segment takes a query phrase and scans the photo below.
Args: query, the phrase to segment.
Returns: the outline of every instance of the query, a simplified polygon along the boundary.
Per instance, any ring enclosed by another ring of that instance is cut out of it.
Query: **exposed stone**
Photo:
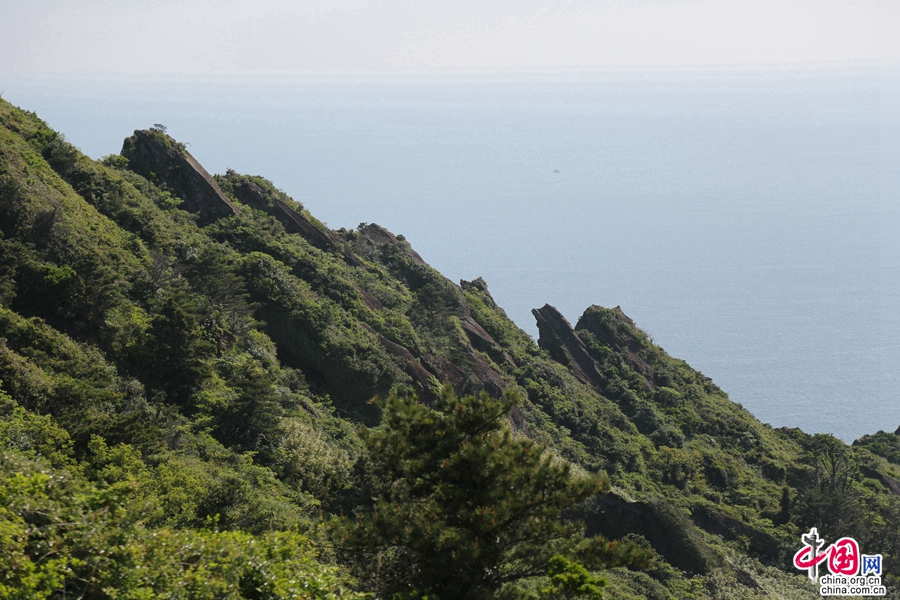
[[[468,375],[458,366],[448,359],[440,356],[429,354],[423,354],[421,358],[422,362],[438,379],[441,383],[449,383],[458,393],[462,393],[465,389],[468,381]]]
[[[477,291],[485,295],[491,306],[500,310],[504,314],[506,314],[504,310],[498,306],[492,297],[488,289],[488,287],[484,279],[479,277],[471,281],[461,280],[460,285],[464,291]]]
[[[377,224],[372,223],[362,227],[359,231],[360,235],[375,247],[379,247],[387,245],[397,245],[403,243],[399,239],[390,232]],[[424,266],[426,263],[417,252],[410,247],[408,247],[407,251],[410,257],[417,263]]]
[[[643,346],[636,336],[637,325],[617,306],[611,310],[594,307],[587,309],[577,323],[575,331],[586,330],[595,336],[597,340],[621,354],[632,367],[644,376],[644,384],[647,389],[655,389],[653,368],[642,355]]]
[[[900,482],[896,479],[864,465],[863,464],[860,468],[862,474],[866,477],[877,480],[886,488],[895,494],[900,495]]]
[[[796,432],[803,434],[801,429],[797,427],[790,428],[786,426],[783,426],[775,429],[775,430],[789,436]]]
[[[433,375],[418,361],[408,349],[401,345],[391,341],[379,334],[375,334],[378,340],[388,352],[404,361],[404,370],[413,380],[427,399],[433,399],[433,394],[431,391],[431,379]]]
[[[367,307],[373,310],[379,311],[383,309],[384,307],[380,300],[370,292],[358,286],[356,288],[360,293],[363,298],[363,300]]]
[[[737,582],[744,586],[755,590],[762,595],[767,595],[767,594],[760,584],[754,579],[750,573],[742,569],[735,567],[734,570],[735,577]]]
[[[507,361],[514,366],[516,366],[515,362],[509,355],[479,323],[470,315],[460,317],[461,326],[466,333],[470,343],[478,350],[487,353],[497,362]]]
[[[510,413],[509,419],[515,431],[523,434],[529,438],[531,434],[526,422],[524,414],[519,406],[513,406],[513,407]]]
[[[753,553],[771,560],[777,559],[779,552],[779,542],[769,534],[753,527],[736,518],[706,506],[702,505],[694,508],[691,514],[692,521],[700,528],[729,540],[742,540],[748,544],[749,548]]]
[[[649,501],[631,501],[613,491],[591,498],[580,508],[567,514],[567,518],[584,520],[585,534],[589,536],[601,535],[610,539],[617,539],[631,533],[641,534],[654,549],[666,558],[672,565],[694,574],[706,574],[717,561],[715,554],[703,540],[695,525],[682,510],[662,498]]]
[[[207,171],[189,154],[183,146],[165,134],[158,131],[144,130],[136,130],[133,136],[125,139],[121,154],[129,160],[129,168],[157,184],[166,186],[173,194],[183,200],[183,209],[199,215],[198,221],[202,226],[223,217],[240,214],[238,210],[223,193]]]
[[[550,354],[553,359],[562,364],[568,366],[576,378],[595,387],[599,391],[603,391],[605,387],[605,380],[597,364],[589,354],[582,340],[577,336],[569,323],[554,306],[546,304],[540,309],[533,309],[532,312],[536,319],[539,332],[539,346]]]
[[[252,181],[243,180],[233,186],[233,193],[238,200],[254,209],[261,210],[275,217],[284,227],[287,232],[299,234],[313,246],[325,251],[336,252],[343,255],[348,264],[355,266],[361,266],[363,262],[344,247],[341,241],[335,233],[329,230],[322,230],[306,218],[302,213],[298,211],[299,205],[292,205],[288,202],[271,194]]]
[[[501,376],[491,367],[490,363],[471,348],[466,348],[468,356],[468,367],[471,371],[472,375],[470,381],[471,388],[466,390],[465,393],[485,391],[492,396],[497,397],[502,396],[505,385]]]
[[[482,277],[477,277],[476,279],[471,281],[461,280],[460,283],[461,287],[466,290],[469,290],[473,289],[481,292],[486,295],[493,300],[488,290],[487,285],[485,281]]]
[[[470,347],[465,349],[466,357],[459,362],[464,363],[464,369],[458,364],[442,356],[426,354],[421,357],[422,361],[433,374],[442,382],[449,382],[458,394],[470,394],[485,391],[491,396],[500,397],[505,386],[501,376],[492,368],[488,362]]]

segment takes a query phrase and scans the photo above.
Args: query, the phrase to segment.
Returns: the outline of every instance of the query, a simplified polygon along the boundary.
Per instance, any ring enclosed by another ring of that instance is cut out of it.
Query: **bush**
[[[320,564],[310,542],[298,532],[281,532],[255,536],[245,532],[191,531],[146,528],[147,506],[135,492],[137,486],[132,480],[94,487],[64,471],[55,471],[15,453],[0,454],[0,597],[15,600],[36,600],[61,597],[100,598],[282,599],[327,599],[363,597],[348,590],[348,583],[334,568]]]

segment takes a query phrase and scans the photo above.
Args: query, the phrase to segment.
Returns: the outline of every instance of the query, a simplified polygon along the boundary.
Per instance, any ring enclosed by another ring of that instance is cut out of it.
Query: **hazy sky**
[[[223,0],[0,0],[0,74],[65,74],[80,75],[125,74],[142,75],[339,72],[364,73],[574,69],[598,69],[618,67],[722,66],[886,61],[900,64],[900,0],[462,0],[446,1],[396,0],[247,1]]]

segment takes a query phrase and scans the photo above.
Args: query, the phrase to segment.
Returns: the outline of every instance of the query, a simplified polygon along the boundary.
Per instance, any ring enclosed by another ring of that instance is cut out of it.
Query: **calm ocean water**
[[[681,72],[628,72],[588,75],[416,78],[309,78],[130,81],[0,78],[4,98],[37,113],[93,158],[117,152],[130,131],[162,122],[213,173],[230,168],[267,177],[335,229],[373,221],[407,237],[424,258],[451,279],[484,277],[497,301],[523,329],[537,335],[530,309],[552,303],[574,323],[588,305],[620,306],[667,351],[697,367],[764,422],[835,434],[848,442],[865,433],[900,427],[900,108],[895,75],[878,68]]]

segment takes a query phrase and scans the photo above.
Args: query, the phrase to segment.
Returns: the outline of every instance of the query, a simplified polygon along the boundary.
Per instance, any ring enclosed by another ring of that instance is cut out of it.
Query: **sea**
[[[118,153],[131,131],[162,123],[211,172],[235,171],[263,175],[334,229],[375,222],[407,238],[423,258],[455,282],[483,277],[495,299],[522,329],[538,337],[531,309],[550,303],[574,324],[589,305],[618,306],[671,355],[686,360],[766,424],[834,435],[849,442],[865,434],[900,428],[900,78],[890,67],[864,64],[753,68],[389,76],[338,75],[165,78],[0,76],[2,98],[36,113],[92,158]]]

